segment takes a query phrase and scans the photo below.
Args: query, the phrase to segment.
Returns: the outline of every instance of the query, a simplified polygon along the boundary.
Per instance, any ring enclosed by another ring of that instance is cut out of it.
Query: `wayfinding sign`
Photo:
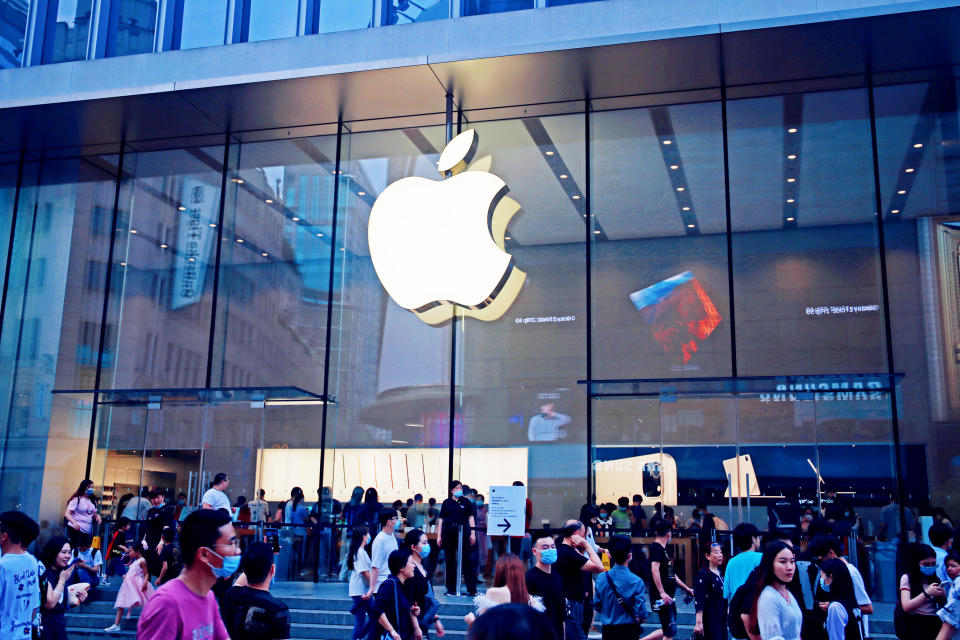
[[[525,511],[527,492],[526,486],[491,486],[490,490],[488,514],[487,519],[487,535],[504,535],[516,537],[521,537],[525,535]]]

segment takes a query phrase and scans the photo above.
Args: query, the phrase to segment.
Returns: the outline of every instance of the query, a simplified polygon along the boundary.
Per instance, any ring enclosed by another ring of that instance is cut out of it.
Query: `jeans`
[[[365,600],[360,596],[352,596],[353,604],[351,611],[354,616],[354,626],[352,634],[352,640],[358,640],[363,637],[363,632],[366,625],[367,615],[369,608],[369,600]]]
[[[583,629],[584,611],[584,603],[567,599],[566,604],[567,611],[564,624],[565,633],[564,640],[586,640],[586,636]]]

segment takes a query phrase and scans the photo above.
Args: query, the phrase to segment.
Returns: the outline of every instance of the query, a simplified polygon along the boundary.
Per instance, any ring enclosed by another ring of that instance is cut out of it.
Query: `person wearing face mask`
[[[474,502],[476,513],[476,521],[477,525],[476,538],[477,542],[476,546],[478,558],[478,568],[482,569],[483,575],[490,575],[490,570],[489,564],[490,558],[490,554],[488,548],[488,538],[486,533],[488,508],[485,503],[484,495],[477,493]]]
[[[227,513],[219,510],[199,510],[185,517],[180,534],[181,551],[185,567],[180,576],[159,588],[148,601],[139,619],[137,638],[141,640],[229,640],[229,635],[223,622],[212,589],[218,578],[229,578],[238,570],[241,561],[238,538]]]
[[[598,519],[597,524],[598,534],[603,535],[608,535],[612,527],[612,519],[610,515],[610,504],[601,504],[598,509]]]
[[[423,561],[431,554],[432,549],[425,533],[419,529],[413,529],[405,535],[401,549],[410,552],[410,557],[414,564],[413,575],[404,582],[404,591],[410,603],[419,607],[420,612],[417,617],[420,628],[426,636],[430,625],[436,625],[437,637],[443,637],[446,632],[438,616],[440,603],[435,596],[431,582]]]
[[[370,557],[366,550],[371,538],[368,527],[361,525],[356,525],[353,530],[346,563],[349,573],[348,594],[353,602],[350,612],[354,615],[355,621],[351,640],[359,640],[363,635],[363,631],[366,625],[367,614],[374,590],[370,572],[372,566]]]
[[[936,614],[938,606],[944,604],[946,595],[936,574],[936,556],[932,548],[924,544],[913,543],[907,546],[904,555],[904,566],[907,572],[901,576],[898,605],[894,613],[894,624],[897,637],[906,640],[932,640],[937,637],[942,625],[940,618]]]
[[[99,534],[94,533],[94,524],[99,525],[101,520],[97,510],[92,480],[86,479],[79,484],[78,489],[73,493],[68,501],[64,515],[66,522],[67,536],[72,548],[77,548],[82,533],[92,536]]]
[[[554,540],[547,532],[533,535],[532,552],[536,564],[527,571],[525,577],[529,594],[541,598],[544,608],[544,612],[557,634],[557,638],[563,638],[565,607],[562,584],[559,575],[552,569],[557,560],[557,548]]]
[[[631,528],[631,515],[629,511],[629,499],[625,496],[618,498],[618,507],[612,514],[613,525],[615,534],[620,534],[629,535]]]
[[[447,595],[455,595],[457,590],[457,562],[458,546],[462,547],[462,575],[467,587],[467,594],[471,597],[476,596],[476,570],[473,564],[472,548],[476,543],[476,513],[474,505],[464,495],[464,487],[457,479],[450,482],[450,496],[442,503],[437,526],[437,544],[444,552],[446,567],[446,579]]]
[[[857,607],[854,595],[853,583],[848,570],[843,561],[838,558],[832,558],[822,563],[820,572],[819,585],[827,600],[819,604],[826,615],[825,626],[828,640],[862,640],[859,624],[855,614]]]

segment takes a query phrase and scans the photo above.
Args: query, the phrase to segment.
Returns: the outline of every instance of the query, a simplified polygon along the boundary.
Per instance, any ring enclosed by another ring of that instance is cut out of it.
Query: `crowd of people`
[[[84,480],[66,504],[64,534],[37,541],[41,528],[27,516],[14,510],[0,514],[0,638],[66,639],[65,610],[83,604],[94,590],[119,579],[114,622],[104,631],[116,633],[138,608],[137,637],[149,640],[175,638],[289,638],[291,632],[288,606],[270,594],[280,545],[290,549],[296,564],[308,553],[307,536],[334,553],[339,536],[327,526],[337,518],[345,524],[339,559],[328,568],[346,581],[353,623],[352,640],[421,640],[432,633],[441,639],[446,633],[434,582],[442,565],[447,596],[472,596],[472,610],[465,618],[472,639],[510,640],[522,628],[524,639],[583,640],[598,626],[603,640],[671,640],[678,636],[678,598],[695,611],[693,636],[707,640],[864,640],[875,608],[857,564],[849,561],[845,525],[809,509],[799,527],[762,534],[753,523],[741,523],[732,529],[702,503],[685,523],[679,522],[671,507],[657,504],[648,518],[639,495],[612,503],[583,505],[577,518],[564,521],[558,529],[532,530],[532,504],[527,500],[524,536],[486,536],[486,508],[482,494],[454,480],[441,504],[418,494],[406,502],[380,503],[376,489],[356,487],[348,503],[337,503],[326,488],[318,489],[316,504],[307,505],[301,488],[293,488],[290,499],[270,510],[262,490],[254,501],[228,499],[229,476],[218,474],[195,510],[186,511],[165,492],[147,491],[129,500],[100,551],[98,509],[90,480]],[[893,623],[902,640],[960,640],[960,553],[953,550],[954,529],[944,513],[925,533],[930,545],[904,541]],[[683,533],[698,551],[697,570],[688,584],[674,537]],[[268,524],[287,528],[286,538],[269,544],[253,532]]]

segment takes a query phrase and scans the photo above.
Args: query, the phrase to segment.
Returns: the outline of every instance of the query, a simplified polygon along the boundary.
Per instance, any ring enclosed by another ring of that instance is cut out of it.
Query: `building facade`
[[[106,515],[142,485],[186,493],[192,503],[215,472],[231,473],[233,498],[265,488],[270,501],[325,484],[344,500],[355,486],[376,486],[386,501],[422,493],[442,500],[450,474],[482,489],[522,479],[534,504],[534,524],[555,524],[575,513],[592,493],[605,502],[626,495],[675,506],[684,520],[699,501],[731,521],[795,525],[806,507],[860,520],[862,537],[889,538],[879,511],[893,499],[920,515],[937,506],[956,512],[960,472],[960,134],[956,37],[960,11],[953,2],[664,3],[633,0],[290,2],[247,0],[0,0],[0,145],[0,436],[0,505],[58,522],[67,497],[86,475],[94,479]],[[478,132],[477,157],[505,182],[521,209],[503,232],[504,248],[527,277],[510,309],[493,321],[464,314],[431,326],[390,300],[372,265],[366,229],[371,207],[386,186],[411,175],[440,181],[435,164],[448,139],[467,128]]]

